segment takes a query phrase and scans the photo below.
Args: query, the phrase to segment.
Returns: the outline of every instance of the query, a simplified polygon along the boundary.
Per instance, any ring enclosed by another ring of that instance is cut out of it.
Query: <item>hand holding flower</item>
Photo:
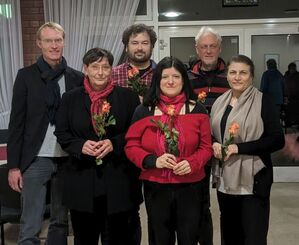
[[[234,154],[238,154],[238,146],[236,144],[232,144],[227,147],[226,155],[223,160],[226,161],[230,158],[230,156]]]
[[[204,103],[206,99],[207,95],[205,91],[200,91],[198,94],[198,101],[202,103]]]
[[[95,153],[98,146],[99,146],[99,142],[90,140],[87,140],[84,144],[81,151],[83,152],[81,153],[91,156],[96,156],[96,153]]]
[[[113,147],[112,142],[108,139],[104,139],[106,140],[102,140],[98,142],[98,145],[95,152],[96,159],[101,159],[107,155],[109,153],[113,151]]]
[[[177,175],[185,175],[191,173],[191,168],[190,163],[186,160],[184,160],[180,162],[175,165],[173,169],[173,173]]]
[[[104,101],[102,105],[101,112],[93,115],[93,120],[94,126],[96,133],[99,138],[99,145],[97,146],[96,153],[94,156],[96,156],[96,161],[97,165],[103,164],[101,159],[110,152],[111,146],[113,150],[113,148],[110,139],[110,144],[108,145],[104,143],[106,141],[102,141],[103,136],[106,134],[106,128],[111,125],[115,125],[116,121],[113,115],[109,115],[110,113],[111,106],[109,102],[105,101]]]
[[[212,146],[213,150],[213,153],[214,157],[220,160],[222,159],[222,145],[220,143],[216,142],[214,142]]]
[[[173,169],[176,164],[177,164],[176,162],[176,158],[173,154],[165,153],[164,154],[157,158],[156,163],[156,167],[159,168],[164,168]]]
[[[128,78],[127,83],[131,89],[135,92],[140,96],[143,97],[145,94],[147,90],[147,86],[146,85],[141,79],[138,68],[137,68],[133,66],[129,71],[128,69]]]

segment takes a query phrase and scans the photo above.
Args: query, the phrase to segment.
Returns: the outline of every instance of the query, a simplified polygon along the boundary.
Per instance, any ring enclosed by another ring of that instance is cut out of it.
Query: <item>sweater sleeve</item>
[[[144,159],[148,156],[153,154],[145,150],[141,143],[141,139],[145,129],[146,129],[146,126],[143,119],[146,115],[144,112],[145,111],[145,107],[141,105],[137,107],[133,116],[132,121],[133,122],[128,131],[126,135],[126,141],[125,152],[129,160],[133,163],[139,168],[144,170],[146,169],[143,167],[143,163]],[[149,164],[152,165],[152,163]]]
[[[191,167],[191,173],[195,172],[203,168],[212,156],[211,137],[211,133],[209,119],[207,115],[204,115],[202,122],[199,129],[200,135],[199,144],[197,149],[194,153],[189,156],[184,158],[189,162],[189,163]]]
[[[263,93],[262,103],[262,107],[261,114],[264,126],[264,131],[261,137],[257,140],[237,144],[238,148],[239,154],[258,155],[269,154],[276,151],[280,149],[284,146],[284,136],[282,128],[280,122],[278,113],[272,101]]]

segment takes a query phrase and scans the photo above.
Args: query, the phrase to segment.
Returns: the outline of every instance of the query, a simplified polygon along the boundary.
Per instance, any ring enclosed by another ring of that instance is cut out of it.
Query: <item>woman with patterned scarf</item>
[[[161,245],[174,244],[177,236],[177,245],[197,245],[199,224],[201,216],[202,186],[201,180],[205,177],[204,166],[210,158],[212,154],[210,128],[208,115],[202,104],[194,100],[195,96],[191,87],[184,64],[176,58],[170,57],[165,57],[158,64],[154,72],[151,86],[144,99],[143,104],[136,108],[133,118],[133,122],[126,136],[127,143],[125,150],[128,157],[141,171],[140,179],[144,182],[144,196],[148,219],[149,244]]]
[[[83,58],[85,78],[84,86],[63,95],[60,108],[56,117],[57,122],[55,134],[63,149],[70,154],[71,158],[66,169],[64,179],[64,194],[63,199],[64,203],[70,210],[71,218],[74,234],[75,244],[97,245],[101,235],[102,244],[137,245],[139,242],[134,229],[140,225],[139,216],[132,220],[132,213],[142,201],[141,186],[138,179],[139,171],[126,157],[124,152],[125,140],[125,134],[130,124],[132,116],[136,107],[140,102],[137,94],[125,88],[112,86],[111,76],[113,57],[111,53],[103,49],[93,48],[86,53]]]
[[[282,148],[284,144],[284,137],[277,112],[273,102],[252,85],[254,74],[254,64],[249,58],[243,55],[239,55],[232,58],[228,64],[227,79],[231,89],[218,98],[212,107],[211,116],[211,120],[212,134],[214,138],[213,149],[214,154],[213,165],[213,181],[217,188],[217,196],[221,215],[220,219],[222,234],[222,238],[225,245],[266,245],[269,220],[270,203],[269,202],[270,191],[273,180],[273,174],[272,163],[270,154]]]

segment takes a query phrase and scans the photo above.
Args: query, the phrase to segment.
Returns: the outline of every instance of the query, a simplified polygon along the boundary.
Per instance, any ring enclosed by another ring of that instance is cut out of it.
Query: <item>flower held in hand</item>
[[[224,159],[227,155],[227,150],[228,146],[234,142],[234,138],[236,135],[239,129],[239,124],[235,122],[234,122],[230,125],[229,130],[229,138],[225,140],[221,148],[222,158],[222,162],[224,162]]]
[[[167,108],[167,113],[170,117],[169,124],[163,123],[161,121],[157,121],[153,119],[150,119],[150,121],[154,123],[163,133],[165,137],[165,141],[166,149],[167,153],[174,154],[172,155],[178,156],[179,155],[178,144],[179,133],[173,125],[173,120],[175,116],[175,109],[174,105],[169,105]]]
[[[104,101],[102,105],[102,108],[101,113],[97,114],[93,114],[94,124],[95,130],[96,128],[96,133],[99,138],[99,140],[102,140],[102,138],[106,133],[106,127],[110,126],[111,125],[115,125],[116,123],[116,121],[112,114],[109,117],[109,115],[111,107],[110,103],[106,101]],[[97,165],[98,165],[102,164],[102,160],[100,159],[96,159],[96,161]]]
[[[139,70],[135,67],[133,67],[129,70],[128,71],[128,78],[127,83],[131,89],[135,92],[140,96],[144,96],[147,90],[147,86],[146,85],[141,79],[139,74]]]

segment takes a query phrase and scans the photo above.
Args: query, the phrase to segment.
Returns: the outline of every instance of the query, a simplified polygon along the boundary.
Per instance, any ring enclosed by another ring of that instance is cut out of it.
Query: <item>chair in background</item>
[[[0,217],[1,245],[5,245],[4,226],[5,223],[19,223],[20,217],[20,194],[14,191],[9,187],[7,177],[8,177],[7,158],[6,150],[7,134],[7,130],[0,130]]]

